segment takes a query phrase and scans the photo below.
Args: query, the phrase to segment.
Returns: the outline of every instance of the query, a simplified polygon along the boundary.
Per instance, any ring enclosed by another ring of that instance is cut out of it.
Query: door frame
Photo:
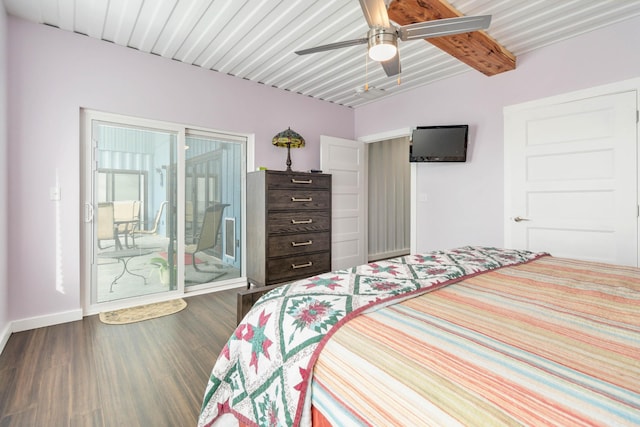
[[[539,99],[503,107],[503,116],[530,109],[543,107],[549,105],[567,103],[587,98],[592,98],[626,92],[635,91],[637,109],[640,105],[640,77],[621,81]],[[511,224],[511,206],[513,202],[511,198],[511,183],[509,179],[512,169],[509,154],[509,148],[506,138],[503,143],[504,155],[504,212],[503,216],[504,232],[504,246],[508,247],[512,241]],[[637,187],[636,201],[638,205],[636,244],[638,248],[637,265],[640,265],[640,174],[636,173]],[[636,148],[640,139],[640,113],[636,108]],[[636,149],[636,156],[637,168],[640,169],[640,149]],[[508,125],[505,120],[505,130]]]

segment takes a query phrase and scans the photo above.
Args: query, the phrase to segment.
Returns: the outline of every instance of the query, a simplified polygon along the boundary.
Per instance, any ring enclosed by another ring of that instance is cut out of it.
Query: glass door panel
[[[186,140],[185,175],[185,286],[189,287],[237,278],[241,276],[240,231],[242,208],[242,186],[244,146],[247,139],[210,133],[194,132],[187,132]]]
[[[177,133],[99,121],[92,121],[92,139],[94,143],[93,195],[94,209],[94,248],[91,302],[94,304],[164,292],[176,289],[176,276],[172,254],[175,250],[176,231],[175,222],[175,204],[176,161]]]

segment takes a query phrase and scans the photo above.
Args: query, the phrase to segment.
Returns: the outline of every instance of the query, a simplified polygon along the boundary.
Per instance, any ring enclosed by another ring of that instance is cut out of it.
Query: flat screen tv
[[[468,125],[445,125],[443,126],[424,126],[415,128],[412,133],[412,137],[410,145],[410,162],[466,162],[466,158],[468,138]]]

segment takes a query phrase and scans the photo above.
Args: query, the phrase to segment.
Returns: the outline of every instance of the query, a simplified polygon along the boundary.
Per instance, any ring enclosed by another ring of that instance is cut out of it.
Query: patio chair
[[[126,200],[124,201],[117,201],[113,202],[114,214],[114,219],[117,235],[124,235],[125,239],[125,245],[127,248],[131,248],[135,247],[135,237],[132,232],[139,228],[141,202],[137,200]],[[132,236],[132,243],[130,247],[128,237]]]
[[[117,249],[121,249],[119,246],[119,242],[114,222],[114,208],[113,203],[98,203],[97,230],[97,244],[99,249],[103,249],[102,244],[102,240],[114,240]]]
[[[217,246],[223,214],[224,208],[230,205],[226,204],[222,204],[218,203],[208,207],[205,212],[201,228],[195,244],[187,245],[185,248],[185,253],[190,254],[193,267],[197,272],[211,272],[202,270],[197,266],[196,257],[196,253],[211,249]],[[225,274],[224,272],[219,275]]]
[[[168,202],[167,201],[163,201],[160,206],[156,214],[153,224],[152,228],[148,230],[137,229],[137,228],[131,231],[132,239],[134,239],[136,235],[153,235],[157,234],[159,225],[163,214],[164,209]]]

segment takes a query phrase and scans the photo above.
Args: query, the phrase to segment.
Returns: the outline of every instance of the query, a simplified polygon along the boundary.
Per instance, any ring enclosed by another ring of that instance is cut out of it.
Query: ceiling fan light
[[[397,52],[397,35],[393,32],[383,29],[370,29],[368,38],[369,48],[368,52],[369,56],[372,60],[381,62],[386,61],[394,57]]]
[[[372,46],[369,50],[369,57],[373,60],[382,62],[388,60],[392,58],[396,55],[397,49],[395,45],[391,44],[377,44],[379,45]]]

